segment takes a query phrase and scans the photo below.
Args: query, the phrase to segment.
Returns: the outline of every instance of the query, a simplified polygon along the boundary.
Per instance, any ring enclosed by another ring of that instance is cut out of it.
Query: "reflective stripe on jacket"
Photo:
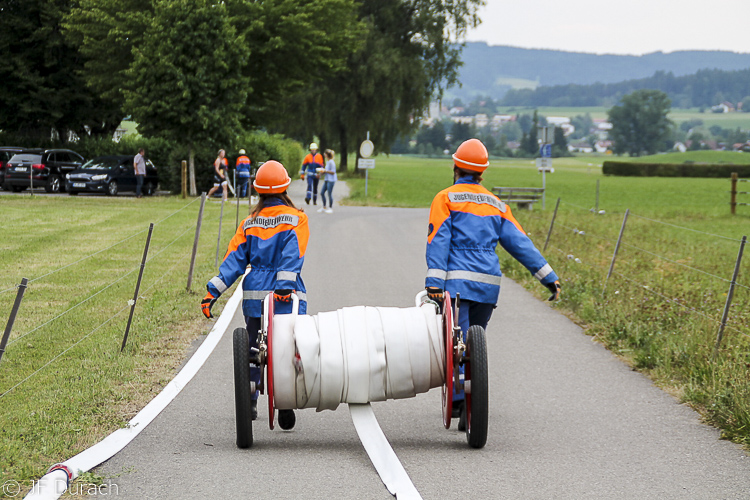
[[[248,156],[242,155],[237,158],[236,163],[236,172],[239,177],[250,177],[250,170],[251,162]]]
[[[279,199],[271,199],[272,206],[267,206],[254,218],[248,217],[240,225],[230,243],[218,274],[207,283],[207,290],[217,297],[232,285],[246,270],[249,265],[251,270],[243,280],[243,314],[248,317],[260,317],[262,312],[262,299],[271,291],[282,289],[295,289],[300,299],[299,314],[306,314],[306,290],[300,274],[309,237],[308,218],[303,212],[283,204]],[[276,302],[276,312],[287,313],[291,311],[291,303]]]
[[[499,296],[501,271],[498,257],[495,250],[498,243],[545,285],[556,281],[558,277],[513,216],[510,207],[486,189],[467,176],[460,179],[452,186],[437,194],[431,205],[426,256],[428,268],[425,285],[448,290],[453,297],[459,292],[462,299],[495,304]]]
[[[322,156],[320,153],[316,153],[313,157],[312,153],[308,153],[304,158],[302,166],[302,172],[317,173],[317,168],[324,168],[324,161]]]

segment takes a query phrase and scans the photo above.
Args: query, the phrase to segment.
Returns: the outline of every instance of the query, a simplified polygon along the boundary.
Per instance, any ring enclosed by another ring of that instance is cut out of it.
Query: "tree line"
[[[595,106],[613,106],[624,96],[638,90],[650,89],[663,91],[675,106],[680,108],[701,107],[705,108],[727,101],[737,104],[750,96],[750,69],[731,71],[712,69],[704,69],[690,75],[676,76],[671,72],[658,71],[651,77],[607,84],[599,83],[588,85],[571,84],[567,85],[541,86],[535,89],[516,89],[508,91],[501,102],[505,106],[549,106],[572,107]]]
[[[46,141],[52,135],[64,142],[76,136],[110,136],[124,116],[131,115],[142,135],[166,139],[190,147],[191,167],[194,148],[219,147],[250,129],[280,132],[307,143],[316,134],[325,147],[332,147],[343,153],[353,149],[369,130],[375,145],[386,149],[397,136],[415,129],[414,121],[446,87],[457,82],[461,46],[453,43],[463,37],[467,28],[478,24],[477,10],[482,0],[442,2],[434,0],[263,0],[5,0],[0,5],[0,72],[5,78],[0,90],[0,130],[6,135]]]

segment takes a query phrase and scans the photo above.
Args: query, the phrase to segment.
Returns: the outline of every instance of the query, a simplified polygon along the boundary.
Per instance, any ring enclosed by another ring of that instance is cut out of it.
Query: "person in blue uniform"
[[[460,293],[459,325],[465,337],[470,326],[477,325],[486,328],[498,300],[502,275],[496,249],[498,243],[552,292],[551,300],[558,298],[561,288],[558,277],[512,214],[510,207],[481,185],[482,174],[489,165],[488,153],[482,142],[477,139],[469,139],[460,145],[453,156],[454,184],[438,193],[431,204],[426,252],[427,270],[425,285],[429,298],[442,303],[443,291],[447,290],[454,299]],[[454,393],[454,418],[460,417],[459,430],[465,430],[464,392]]]
[[[286,192],[291,180],[284,166],[276,161],[267,161],[258,169],[253,186],[259,194],[259,201],[250,215],[239,226],[231,241],[217,276],[210,279],[207,285],[207,293],[201,303],[202,312],[208,318],[212,317],[211,308],[221,294],[249,269],[243,280],[243,308],[251,349],[258,349],[258,333],[261,329],[262,301],[270,292],[274,292],[276,314],[290,314],[292,309],[291,294],[296,293],[299,298],[299,314],[305,314],[307,305],[305,286],[300,274],[302,269],[309,236],[308,218],[304,212],[296,208]],[[293,428],[295,419],[293,410],[279,410],[279,425],[283,428]],[[259,384],[261,375],[259,366],[250,366],[251,379]],[[257,418],[257,405],[258,391],[252,395],[251,411],[253,419]]]

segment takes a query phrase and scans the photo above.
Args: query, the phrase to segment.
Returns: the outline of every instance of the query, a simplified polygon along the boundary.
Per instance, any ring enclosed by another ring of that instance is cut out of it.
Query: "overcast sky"
[[[479,11],[483,24],[468,33],[467,41],[484,41],[492,45],[509,45],[525,48],[540,48],[592,53],[630,54],[637,55],[658,51],[669,52],[680,50],[723,50],[750,53],[750,28],[747,23],[750,0],[710,0],[706,2],[669,0],[532,0],[528,1],[487,0],[487,5]]]

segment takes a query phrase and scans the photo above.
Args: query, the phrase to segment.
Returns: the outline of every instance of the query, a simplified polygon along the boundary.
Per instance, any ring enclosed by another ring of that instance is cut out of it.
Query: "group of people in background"
[[[334,160],[335,152],[327,148],[322,156],[318,151],[317,143],[311,143],[309,148],[310,152],[305,156],[301,168],[300,175],[303,180],[307,179],[307,189],[305,201],[308,205],[312,199],[313,205],[317,205],[319,181],[322,175],[324,183],[320,193],[322,204],[318,212],[332,213],[333,197],[333,189],[337,180],[336,165]],[[214,176],[213,186],[208,193],[209,198],[221,188],[223,201],[226,201],[228,194],[228,173],[229,165],[225,150],[220,149],[213,164]],[[249,184],[252,176],[251,161],[244,149],[240,149],[235,165],[237,180],[237,197],[248,197]]]
[[[324,184],[320,194],[322,201],[322,206],[317,212],[333,213],[332,209],[333,199],[332,194],[334,185],[337,180],[336,167],[334,159],[335,152],[330,149],[326,149],[323,156],[318,151],[318,145],[315,143],[311,143],[309,148],[310,152],[304,157],[300,174],[302,179],[307,179],[307,189],[305,201],[308,205],[312,199],[313,205],[317,205],[319,180],[323,174],[324,178]],[[328,193],[328,206],[326,206],[326,193]]]

